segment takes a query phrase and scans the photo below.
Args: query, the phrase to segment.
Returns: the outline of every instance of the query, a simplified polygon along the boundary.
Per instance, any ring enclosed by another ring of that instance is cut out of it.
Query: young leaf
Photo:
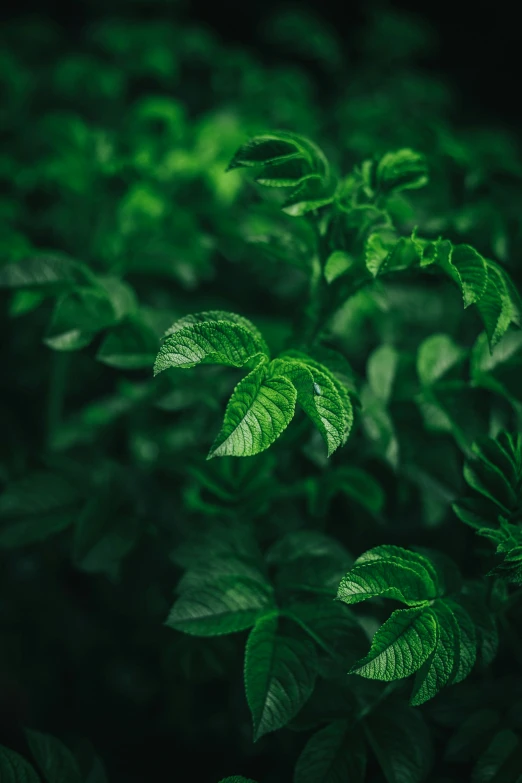
[[[23,757],[11,750],[1,745],[0,746],[0,780],[4,783],[40,783],[40,779],[32,766]]]
[[[439,244],[436,258],[440,265],[457,284],[461,290],[465,308],[480,301],[485,294],[489,279],[488,268],[485,260],[475,249],[468,245],[459,245],[453,246],[447,241]]]
[[[367,599],[380,596],[397,600],[409,605],[420,603],[433,599],[437,594],[437,585],[432,566],[426,558],[398,547],[383,546],[370,550],[355,561],[354,566],[340,582],[337,598],[349,604],[358,603]]]
[[[215,440],[207,459],[219,456],[251,456],[267,449],[284,431],[294,416],[297,393],[293,384],[287,378],[276,375],[267,375],[267,366],[262,362],[237,385],[228,403],[222,428]]]
[[[306,363],[289,358],[274,360],[273,365],[277,368],[277,372],[291,381],[297,391],[297,402],[303,409],[320,432],[327,446],[327,453],[328,457],[343,443],[344,435],[349,425],[343,401],[338,391],[337,386],[326,368],[322,369],[314,361]]]
[[[397,151],[385,154],[378,162],[375,172],[376,183],[379,190],[385,193],[407,189],[417,189],[425,186],[428,181],[428,170],[425,156],[410,149],[402,149]]]
[[[353,257],[348,253],[344,251],[338,250],[331,253],[326,262],[324,269],[324,276],[328,284],[330,284],[345,273],[354,265],[355,261]]]
[[[350,673],[377,680],[390,681],[405,678],[417,671],[426,662],[433,651],[437,642],[437,624],[433,612],[422,606],[395,611],[387,621],[376,631],[369,653],[351,668]]]
[[[270,590],[259,581],[237,576],[220,576],[213,581],[183,592],[174,605],[166,622],[169,627],[196,636],[215,636],[237,632],[253,626],[258,618],[273,608],[273,598]]]
[[[294,778],[294,783],[341,783],[341,781],[350,781],[350,783],[364,783],[366,767],[366,746],[359,730],[355,730],[348,721],[338,720],[321,729],[310,738],[297,761]]]
[[[243,319],[239,321],[224,317],[219,313],[217,318],[210,312],[186,318],[175,324],[168,331],[156,359],[154,370],[155,375],[170,367],[189,368],[202,363],[207,364],[211,363],[237,367],[242,367],[249,363],[257,363],[262,355],[268,357],[268,349],[257,331],[247,327]]]
[[[82,779],[78,765],[73,755],[65,745],[53,736],[26,729],[25,733],[29,747],[38,767],[41,771],[46,783],[81,783]]]
[[[228,170],[240,167],[252,167],[277,165],[287,161],[297,159],[308,160],[308,153],[289,135],[284,132],[258,135],[247,142],[237,151],[228,166]]]
[[[310,140],[293,132],[285,131],[277,131],[273,133],[261,134],[252,138],[237,151],[231,161],[227,170],[231,170],[238,167],[279,166],[290,161],[300,160],[306,162],[312,172],[316,172],[322,176],[327,176],[329,167],[323,152]]]
[[[519,320],[520,314],[513,292],[513,286],[506,273],[501,267],[488,260],[487,265],[487,285],[481,298],[477,302],[477,306],[483,321],[491,350],[495,347],[506,332],[510,324]]]
[[[310,696],[314,686],[317,666],[315,648],[311,641],[278,634],[279,619],[273,615],[258,620],[248,639],[245,654],[245,685],[247,699],[253,720],[255,741],[265,734],[285,726],[297,713]]]
[[[307,366],[311,373],[314,385],[313,390],[314,394],[313,405],[309,403],[309,407],[314,413],[315,419],[332,419],[331,411],[327,416],[326,406],[328,402],[317,399],[322,396],[323,389],[321,382],[325,383],[324,379],[327,375],[326,388],[330,390],[328,394],[332,399],[337,411],[335,418],[335,431],[339,430],[339,416],[343,422],[341,445],[345,444],[351,431],[353,423],[353,407],[348,390],[353,391],[351,369],[345,359],[335,351],[322,348],[317,351],[318,359],[312,357],[302,352],[294,350],[285,351],[280,360],[289,358]],[[326,425],[326,420],[322,424],[317,425],[324,438],[323,429]],[[338,405],[339,399],[341,404],[341,410],[339,411]]]

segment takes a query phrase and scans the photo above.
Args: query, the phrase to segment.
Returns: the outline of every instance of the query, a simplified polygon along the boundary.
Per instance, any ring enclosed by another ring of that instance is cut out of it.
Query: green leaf
[[[61,742],[53,736],[26,729],[25,734],[32,754],[47,783],[81,783],[82,778],[76,760],[68,748]]]
[[[409,605],[420,603],[433,599],[437,594],[437,583],[433,568],[427,559],[413,552],[398,547],[383,546],[367,551],[356,560],[352,568],[340,582],[337,598],[349,604],[359,603],[370,598],[381,597],[397,600]]]
[[[8,485],[0,497],[0,547],[9,548],[30,545],[57,533],[69,526],[74,520],[78,510],[79,498],[77,491],[60,475],[47,471],[38,471]]]
[[[453,762],[469,762],[480,753],[480,749],[488,745],[492,739],[492,735],[500,721],[500,716],[497,711],[489,708],[483,708],[472,714],[458,726],[448,742],[444,757]]]
[[[104,290],[92,288],[78,288],[73,291],[63,294],[56,304],[44,341],[50,348],[63,351],[72,351],[79,350],[89,345],[95,337],[96,333],[115,324],[118,318],[111,301]]]
[[[433,753],[428,729],[420,712],[406,706],[402,701],[393,700],[380,706],[366,717],[363,725],[370,745],[378,761],[387,783],[420,783],[425,780],[431,768]]]
[[[422,606],[394,611],[391,616],[376,632],[369,653],[351,668],[350,674],[356,674],[371,679],[390,681],[406,678],[421,668],[433,651],[437,642],[437,624],[432,611]]]
[[[0,746],[0,779],[2,783],[40,783],[40,779],[33,768],[23,757],[11,750],[1,745]]]
[[[363,738],[348,721],[338,720],[316,732],[308,741],[297,762],[294,778],[294,783],[341,783],[341,781],[350,781],[350,783],[364,783],[366,768],[366,749]]]
[[[472,774],[472,783],[516,783],[522,767],[522,744],[518,735],[510,729],[506,728],[498,732],[477,762]]]
[[[466,351],[458,346],[449,335],[443,334],[434,334],[422,342],[418,350],[417,359],[417,371],[421,384],[428,386],[434,383],[444,376],[447,372],[464,359],[466,355]]]
[[[519,381],[522,370],[522,331],[510,330],[499,340],[492,353],[489,347],[487,334],[483,333],[478,337],[471,354],[471,375],[474,385],[489,389],[496,393],[504,396],[508,399],[522,400],[522,388]]]
[[[390,400],[397,371],[399,358],[398,353],[394,347],[390,345],[384,344],[373,351],[368,360],[367,365],[367,376],[370,387],[374,395],[385,404]]]
[[[489,283],[488,267],[485,260],[475,249],[468,245],[459,245],[453,246],[447,241],[439,245],[437,257],[437,261],[446,272],[458,285],[462,293],[465,308],[482,300]]]
[[[488,260],[487,265],[487,284],[483,294],[477,302],[477,306],[483,322],[491,350],[500,340],[506,332],[510,324],[519,320],[519,312],[513,291],[513,285],[509,279],[507,273],[499,266]]]
[[[434,697],[441,689],[455,678],[459,669],[460,647],[461,643],[459,627],[455,616],[449,607],[442,601],[436,601],[431,610],[432,614],[436,621],[437,630],[436,643],[429,657],[416,673],[410,705],[417,706]]]
[[[286,428],[294,416],[297,393],[291,381],[284,377],[268,375],[266,364],[260,363],[258,367],[246,376],[236,387],[228,403],[222,428],[215,440],[207,459],[219,456],[250,456],[260,453],[273,444]]]
[[[340,466],[329,471],[319,485],[318,489],[310,493],[310,500],[311,512],[317,516],[321,516],[326,512],[330,499],[340,493],[358,504],[377,517],[383,509],[386,499],[381,485],[367,472],[359,468],[347,466]]]
[[[255,783],[257,782],[252,779],[248,779],[242,776],[232,776],[221,780],[219,783]]]
[[[396,232],[391,228],[385,227],[379,231],[372,233],[367,237],[365,244],[365,261],[366,267],[372,276],[375,277],[383,270],[387,267],[392,253],[397,244],[398,240]]]
[[[417,189],[425,186],[428,182],[428,169],[425,156],[410,149],[401,149],[384,155],[378,162],[375,173],[376,181],[378,188],[385,193],[407,189]]]
[[[348,418],[343,401],[338,391],[338,387],[327,368],[321,368],[319,364],[311,360],[307,363],[289,358],[284,358],[273,361],[274,371],[290,380],[296,389],[297,395],[297,402],[303,409],[321,434],[327,446],[327,452],[328,458],[344,441],[344,436],[351,423]]]
[[[245,684],[247,700],[252,714],[254,729],[254,742],[265,734],[285,726],[294,717],[311,695],[314,687],[317,666],[315,648],[312,642],[278,634],[279,619],[272,615],[258,621],[248,637],[245,655]]]
[[[325,598],[309,602],[292,602],[284,611],[285,615],[299,624],[318,645],[320,652],[325,654],[324,665],[320,665],[319,673],[326,678],[344,675],[347,669],[354,663],[356,659],[362,656],[367,648],[367,637],[355,615],[344,604]]]
[[[271,591],[265,586],[256,580],[235,576],[220,576],[211,583],[207,583],[183,592],[174,605],[166,622],[169,627],[196,636],[215,636],[237,632],[253,626],[257,619],[273,608],[273,599]]]
[[[319,388],[314,387],[314,394],[313,405],[309,405],[312,411],[315,407],[314,415],[316,419],[324,418],[325,422],[318,427],[323,435],[322,427],[326,427],[327,421],[331,417],[331,413],[327,415],[326,402],[319,399],[322,395],[324,382],[324,376],[327,376],[326,388],[332,390],[329,394],[333,399],[338,411],[338,402],[334,390],[336,391],[341,403],[342,409],[339,413],[343,421],[343,428],[341,440],[341,445],[345,444],[351,431],[353,423],[353,408],[349,392],[353,390],[351,369],[342,355],[335,351],[322,348],[317,351],[319,360],[297,350],[285,351],[280,360],[293,359],[307,366],[312,374],[314,382]],[[336,416],[336,422],[335,430],[339,430],[338,416]]]
[[[477,643],[477,656],[483,667],[489,666],[494,659],[497,653],[499,641],[496,619],[486,603],[485,598],[485,587],[484,583],[477,583],[469,593],[460,595],[458,601],[466,611],[470,617],[474,627]]]
[[[66,257],[54,256],[42,256],[22,260],[16,263],[0,266],[0,288],[36,288],[55,293],[91,282],[93,276],[87,266]]]
[[[111,330],[102,343],[98,351],[96,358],[103,363],[118,369],[127,370],[147,368],[153,366],[159,347],[159,341],[155,333],[143,322],[136,318],[130,318]]]
[[[324,266],[324,276],[329,285],[353,267],[355,260],[350,254],[344,251],[338,250],[330,254]]]
[[[332,182],[315,179],[306,180],[296,191],[287,198],[282,207],[284,212],[294,217],[299,217],[328,205],[332,203],[334,199],[334,188]]]
[[[168,330],[155,362],[154,369],[155,376],[169,367],[190,368],[202,363],[207,364],[212,363],[236,367],[257,364],[261,356],[268,356],[268,348],[255,328],[250,328],[246,320],[231,314],[210,311],[181,319]]]
[[[276,166],[292,161],[301,160],[307,163],[312,171],[318,173],[322,176],[327,176],[329,172],[328,163],[321,149],[306,137],[287,131],[276,131],[272,133],[260,134],[254,137],[245,144],[236,152],[229,165],[227,171],[239,167]]]
[[[264,134],[256,136],[240,147],[232,159],[227,170],[231,170],[240,167],[249,167],[277,165],[290,160],[300,159],[307,160],[308,154],[294,140],[290,134],[289,138],[283,131],[282,133]]]

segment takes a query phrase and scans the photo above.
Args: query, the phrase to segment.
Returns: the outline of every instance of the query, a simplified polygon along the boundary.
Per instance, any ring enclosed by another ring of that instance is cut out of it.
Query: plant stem
[[[61,351],[54,351],[51,360],[51,367],[47,403],[47,447],[51,449],[54,435],[61,421],[66,389],[69,360],[68,353]]]

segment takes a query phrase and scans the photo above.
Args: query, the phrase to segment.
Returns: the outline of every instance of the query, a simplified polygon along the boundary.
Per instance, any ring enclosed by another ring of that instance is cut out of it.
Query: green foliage
[[[432,561],[428,553],[422,554],[397,547],[384,545],[371,550],[359,557],[339,585],[338,598],[348,604],[381,597],[392,599],[406,604],[409,608],[395,610],[387,621],[375,633],[369,653],[352,667],[351,672],[370,679],[392,681],[404,678],[416,673],[410,704],[419,705],[432,698],[446,685],[459,682],[469,675],[475,663],[477,655],[477,634],[473,620],[464,606],[459,603],[461,591],[460,577],[453,563],[437,554]]]
[[[514,435],[502,430],[495,439],[485,438],[473,444],[471,459],[467,461],[464,467],[464,478],[474,494],[453,506],[454,511],[461,520],[476,530],[478,534],[489,539],[497,545],[498,562],[489,573],[500,576],[508,582],[522,585],[522,439],[520,433]]]
[[[506,130],[458,124],[459,103],[449,87],[417,62],[434,44],[426,27],[393,10],[371,12],[357,42],[357,63],[339,35],[307,11],[278,8],[263,29],[270,58],[220,40],[211,28],[188,24],[183,10],[154,2],[137,24],[99,10],[71,36],[44,19],[7,24],[1,34],[3,152],[0,156],[0,317],[3,323],[0,425],[1,716],[0,779],[9,783],[135,783],[163,779],[171,759],[196,782],[238,771],[272,783],[483,783],[522,783],[520,640],[522,565],[522,346],[520,289],[522,164],[516,138]],[[232,776],[221,783],[255,783],[250,777]],[[103,765],[83,733],[102,748]]]

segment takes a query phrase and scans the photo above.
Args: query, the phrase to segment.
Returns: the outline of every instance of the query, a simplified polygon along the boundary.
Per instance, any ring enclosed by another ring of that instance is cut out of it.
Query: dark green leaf
[[[257,619],[274,607],[271,591],[260,583],[245,577],[221,576],[213,581],[183,592],[174,605],[166,622],[168,626],[180,631],[197,636],[215,636],[237,632],[253,626]]]
[[[33,768],[23,757],[11,750],[5,747],[0,745],[0,779],[2,783],[40,783],[40,779]]]
[[[366,764],[366,748],[362,736],[347,721],[337,721],[320,730],[309,739],[297,762],[294,778],[294,783],[340,783],[345,780],[354,783],[363,783],[365,778]]]
[[[25,731],[29,747],[38,767],[47,783],[81,783],[82,778],[75,758],[66,746],[53,736],[30,730]]]
[[[245,684],[247,699],[253,719],[255,741],[265,734],[285,726],[297,713],[312,693],[316,676],[316,655],[313,643],[305,639],[299,639],[281,635],[278,631],[279,621],[277,616],[272,615],[258,621],[249,636],[245,654]]]

